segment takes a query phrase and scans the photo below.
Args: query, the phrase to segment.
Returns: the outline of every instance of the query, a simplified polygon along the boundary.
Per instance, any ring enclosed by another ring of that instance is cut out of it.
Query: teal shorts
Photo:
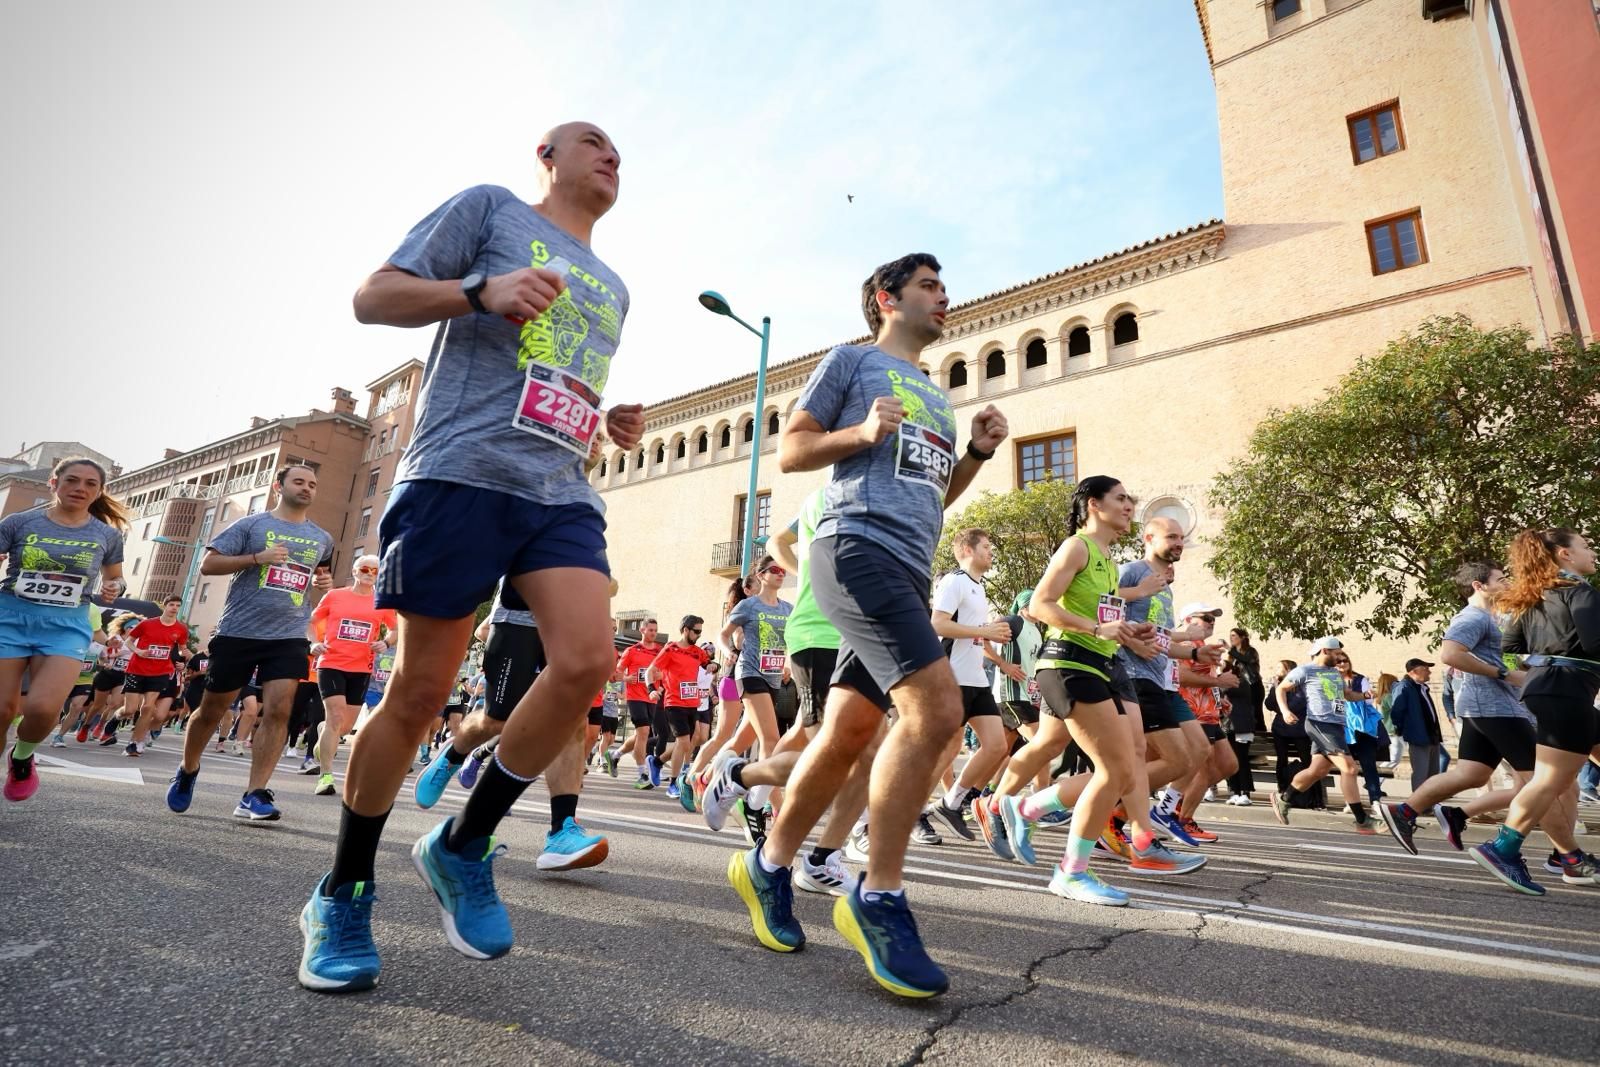
[[[36,656],[73,658],[81,661],[87,653],[93,631],[88,615],[82,607],[58,607],[34,604],[10,594],[0,594],[0,659],[15,659]]]

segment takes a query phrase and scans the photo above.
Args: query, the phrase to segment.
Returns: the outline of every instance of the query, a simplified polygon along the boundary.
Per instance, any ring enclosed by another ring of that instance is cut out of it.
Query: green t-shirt
[[[822,614],[810,590],[809,573],[809,550],[824,508],[824,490],[818,489],[807,497],[798,516],[789,526],[799,534],[795,549],[798,561],[796,594],[785,630],[785,641],[789,655],[809,649],[839,649],[841,636]]]
[[[1059,601],[1063,609],[1072,614],[1091,619],[1097,619],[1101,596],[1117,594],[1117,569],[1096,542],[1083,533],[1078,533],[1088,552],[1087,564],[1073,579]],[[1048,627],[1046,634],[1047,642],[1057,641],[1082,648],[1109,660],[1119,646],[1115,641],[1095,637],[1091,634]],[[1037,668],[1067,668],[1086,671],[1109,681],[1107,672],[1068,655],[1049,656],[1042,653],[1036,664]]]

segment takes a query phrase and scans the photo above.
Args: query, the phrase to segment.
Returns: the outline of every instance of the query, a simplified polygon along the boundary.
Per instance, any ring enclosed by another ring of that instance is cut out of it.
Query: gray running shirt
[[[923,573],[931,575],[933,557],[942,526],[949,479],[960,456],[954,414],[945,392],[916,367],[873,346],[841,345],[828,352],[811,376],[798,402],[825,430],[834,431],[863,423],[876,397],[896,397],[904,404],[905,416],[900,433],[841,459],[833,467],[816,536],[820,539],[842,533],[861,536],[882,546]]]
[[[1119,647],[1115,655],[1124,665],[1131,678],[1147,680],[1175,693],[1178,689],[1170,656],[1159,653],[1151,659],[1145,659],[1125,647]],[[1148,622],[1171,630],[1174,624],[1173,594],[1170,585],[1151,597],[1126,600],[1125,607],[1128,621],[1134,623]],[[1151,564],[1143,559],[1121,565],[1119,572],[1119,590],[1135,587],[1147,578],[1153,571]]]
[[[112,526],[91,516],[83,526],[63,526],[47,517],[45,506],[9,515],[0,521],[0,553],[7,556],[6,574],[0,582],[0,591],[40,605],[77,611],[97,586],[101,566],[123,562],[123,535]]]
[[[242,517],[218,534],[207,547],[224,556],[253,555],[281,543],[289,550],[287,563],[249,566],[232,576],[216,635],[261,640],[305,639],[311,611],[311,583],[316,568],[331,566],[334,538],[313,522],[289,522],[276,517],[270,512],[260,512]]]
[[[630,300],[622,281],[586,246],[543,217],[505,188],[483,185],[461,192],[415,226],[389,260],[394,266],[422,278],[451,281],[478,272],[491,277],[532,266],[564,273],[568,288],[544,314],[520,326],[499,315],[471,313],[440,323],[423,376],[415,431],[398,470],[396,482],[435,479],[502,492],[547,505],[583,503],[599,509],[599,498],[583,474],[583,455],[556,442],[566,430],[592,435],[599,428],[571,402],[576,394],[598,409]]]
[[[1462,672],[1460,687],[1454,702],[1455,713],[1461,718],[1480,717],[1516,717],[1531,718],[1508,683],[1499,679]],[[1442,638],[1461,644],[1476,658],[1489,665],[1498,667],[1503,665],[1501,631],[1490,613],[1470,604],[1453,618]]]
[[[1345,681],[1339,671],[1330,667],[1323,667],[1313,663],[1306,663],[1296,668],[1283,679],[1291,684],[1302,688],[1305,695],[1308,719],[1324,723],[1338,723],[1342,727],[1345,722]]]
[[[738,624],[743,631],[736,673],[737,678],[762,677],[774,688],[781,684],[781,677],[786,662],[785,627],[793,605],[780,599],[773,605],[767,605],[757,596],[751,596],[740,602],[728,616],[728,624]]]

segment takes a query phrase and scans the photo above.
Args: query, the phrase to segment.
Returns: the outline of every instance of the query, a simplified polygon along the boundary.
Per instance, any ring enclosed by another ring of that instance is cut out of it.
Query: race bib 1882
[[[366,620],[346,619],[340,619],[336,632],[338,640],[365,643],[370,644],[373,640],[374,625]]]

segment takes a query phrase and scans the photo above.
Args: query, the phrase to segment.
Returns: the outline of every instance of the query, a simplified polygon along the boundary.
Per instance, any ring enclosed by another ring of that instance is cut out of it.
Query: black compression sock
[[[578,794],[564,794],[562,795],[552,795],[550,799],[551,807],[551,827],[553,832],[558,832],[562,829],[567,818],[575,818],[578,806],[579,798]]]
[[[354,882],[375,880],[375,856],[389,811],[377,816],[361,816],[344,804],[342,808],[340,828],[333,869],[327,881],[327,889],[332,891],[343,885]]]
[[[731,766],[729,770],[729,777],[732,782],[742,788],[747,788],[744,783],[742,773],[745,764],[739,763]]]
[[[462,853],[471,842],[490,836],[511,807],[532,782],[532,777],[522,778],[507,770],[496,753],[481,775],[460,815],[455,817],[444,847],[455,853]]]
[[[459,765],[464,763],[468,755],[457,752],[453,744],[446,747],[443,754],[443,758],[451,765]]]
[[[812,849],[809,856],[809,862],[814,866],[820,866],[824,864],[828,858],[835,850],[819,846]]]
[[[1353,815],[1356,822],[1361,823],[1367,821],[1367,814],[1365,806],[1359,802],[1351,805]]]

